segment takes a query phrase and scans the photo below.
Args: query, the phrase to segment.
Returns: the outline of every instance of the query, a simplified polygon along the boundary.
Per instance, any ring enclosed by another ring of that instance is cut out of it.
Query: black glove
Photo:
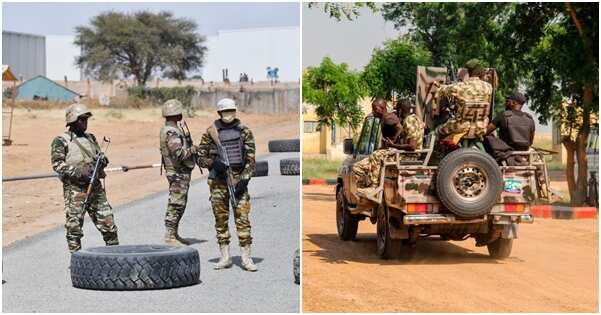
[[[249,179],[242,179],[236,184],[235,189],[235,195],[236,199],[240,199],[247,190],[249,181]]]
[[[213,162],[211,168],[213,170],[219,174],[225,173],[227,171],[227,167],[221,160],[217,159],[214,161]]]

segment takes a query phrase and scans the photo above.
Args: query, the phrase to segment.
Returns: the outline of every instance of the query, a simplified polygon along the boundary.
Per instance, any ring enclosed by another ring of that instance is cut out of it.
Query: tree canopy
[[[198,69],[202,66],[207,48],[203,45],[205,38],[195,32],[197,27],[195,22],[186,19],[176,18],[169,12],[154,13],[147,11],[126,14],[111,11],[103,13],[91,19],[90,26],[79,26],[75,28],[76,35],[75,44],[81,48],[81,55],[76,58],[76,64],[83,69],[85,73],[101,80],[105,80],[134,77],[138,85],[142,86],[154,75],[181,80],[185,79],[187,73]]]
[[[359,125],[363,117],[363,114],[359,102],[365,94],[365,86],[360,82],[360,74],[348,69],[346,63],[336,64],[328,57],[324,57],[319,67],[310,67],[303,73],[302,88],[302,92],[303,101],[316,105],[315,110],[321,124],[332,126],[336,124],[348,126],[353,130]]]

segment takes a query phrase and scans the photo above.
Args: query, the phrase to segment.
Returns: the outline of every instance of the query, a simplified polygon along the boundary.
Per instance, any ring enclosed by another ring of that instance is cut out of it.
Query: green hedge
[[[193,86],[175,87],[163,87],[155,88],[139,87],[131,87],[127,90],[129,96],[147,100],[152,102],[159,106],[169,99],[176,99],[180,101],[185,107],[190,108],[193,96],[195,95],[196,91]]]

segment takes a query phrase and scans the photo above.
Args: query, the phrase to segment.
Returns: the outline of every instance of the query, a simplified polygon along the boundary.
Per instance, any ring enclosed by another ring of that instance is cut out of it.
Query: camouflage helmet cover
[[[236,104],[234,100],[229,98],[222,98],[217,104],[217,112],[219,112],[227,110],[236,110]]]
[[[183,111],[183,105],[179,100],[175,99],[171,99],[166,101],[163,105],[162,110],[162,116],[164,117],[181,115]]]
[[[93,116],[90,110],[88,109],[86,105],[78,103],[76,103],[71,105],[66,109],[66,117],[65,115],[66,124],[68,125],[76,121],[80,117],[84,115],[87,117]]]
[[[474,58],[467,61],[464,66],[470,73],[474,73],[477,74],[483,71],[484,70],[484,66],[482,62],[478,59]]]

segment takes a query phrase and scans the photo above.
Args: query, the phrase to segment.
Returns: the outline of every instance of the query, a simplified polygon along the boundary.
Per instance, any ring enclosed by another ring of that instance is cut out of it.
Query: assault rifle
[[[234,179],[232,171],[227,153],[225,149],[222,145],[219,139],[217,132],[217,128],[214,126],[208,130],[210,135],[214,142],[217,148],[218,152],[218,156],[225,165],[226,167],[226,184],[228,189],[230,206],[231,206],[232,210],[235,210],[238,204],[238,201],[235,195],[236,191],[235,190]]]
[[[83,211],[85,212],[88,207],[90,203],[90,197],[92,189],[94,184],[98,179],[99,173],[101,170],[101,164],[105,157],[105,152],[107,151],[110,144],[110,138],[103,137],[103,141],[107,143],[104,151],[99,151],[95,158],[95,164],[92,175],[88,184],[86,191],[86,197],[83,204]]]

